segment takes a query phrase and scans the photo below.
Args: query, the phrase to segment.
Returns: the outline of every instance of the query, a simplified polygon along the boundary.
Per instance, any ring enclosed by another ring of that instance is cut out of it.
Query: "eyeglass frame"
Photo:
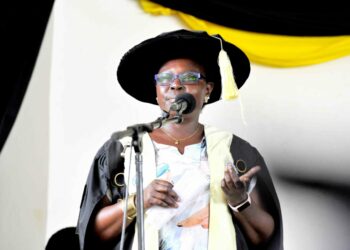
[[[171,72],[162,72],[154,75],[155,84],[159,86],[169,86],[174,83],[174,82],[178,78],[182,86],[183,85],[194,85],[199,83],[199,80],[203,79],[206,80],[206,77],[201,74],[203,73],[192,71],[187,71],[179,74],[175,74]],[[169,83],[158,83],[157,78],[158,74],[159,75],[163,73],[167,73],[173,76]],[[180,77],[185,74],[187,74],[190,73],[194,74],[198,78],[196,81],[192,82],[182,82]]]

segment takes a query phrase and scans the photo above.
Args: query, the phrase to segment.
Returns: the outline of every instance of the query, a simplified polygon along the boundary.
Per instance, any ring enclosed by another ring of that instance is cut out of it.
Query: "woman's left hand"
[[[256,174],[256,173],[260,171],[261,167],[259,166],[255,166],[253,167],[247,172],[243,175],[239,177],[235,172],[231,166],[226,166],[225,168],[224,177],[221,182],[221,185],[222,189],[226,196],[227,200],[231,206],[236,206],[241,203],[247,199],[247,188],[249,185],[250,181]]]

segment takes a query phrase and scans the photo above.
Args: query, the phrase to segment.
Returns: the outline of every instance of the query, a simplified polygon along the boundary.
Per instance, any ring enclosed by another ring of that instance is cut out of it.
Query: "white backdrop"
[[[56,2],[51,20],[37,65],[18,119],[0,157],[1,205],[1,222],[0,249],[42,249],[50,236],[58,230],[76,224],[83,187],[94,156],[100,146],[115,131],[136,123],[153,121],[160,115],[157,106],[140,103],[126,94],[118,85],[115,73],[120,58],[131,46],[162,32],[186,27],[174,17],[152,16],[143,12],[136,1],[126,0],[113,1],[109,0],[62,0]],[[305,67],[282,69],[252,64],[251,76],[241,90],[242,107],[236,102],[219,102],[206,107],[201,117],[202,121],[229,130],[246,139],[259,149],[269,166],[273,176],[283,173],[339,183],[347,183],[350,173],[347,169],[350,161],[350,156],[347,151],[350,146],[349,126],[350,56],[326,63]],[[307,189],[283,182],[275,178],[276,188],[281,201],[284,224],[286,250],[303,249],[346,249],[349,243],[347,236],[350,227],[343,223],[347,209],[339,199],[326,195],[319,190]],[[30,146],[21,149],[19,137],[29,134]],[[41,156],[42,162],[32,160],[33,151]],[[27,238],[30,231],[35,231],[38,237]],[[17,199],[19,195],[27,197],[24,204]],[[248,125],[242,123],[241,108]],[[18,184],[23,182],[32,184],[24,188]],[[23,176],[22,164],[29,171]],[[22,216],[13,215],[14,207]],[[37,120],[35,128],[27,126]],[[21,217],[27,217],[27,221],[19,221]],[[29,211],[40,210],[39,215]],[[38,226],[37,216],[41,218]],[[41,105],[34,106],[39,100]],[[13,224],[22,226],[8,227]],[[10,187],[11,192],[4,192]],[[38,126],[43,129],[37,132]]]

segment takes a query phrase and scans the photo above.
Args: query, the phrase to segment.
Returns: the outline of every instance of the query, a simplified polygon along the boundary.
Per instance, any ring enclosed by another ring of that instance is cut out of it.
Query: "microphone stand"
[[[136,203],[137,215],[138,243],[138,250],[145,250],[144,235],[144,213],[143,190],[143,180],[142,165],[143,161],[142,156],[142,136],[147,132],[152,132],[154,129],[159,128],[169,123],[181,123],[183,120],[182,116],[182,112],[177,112],[176,116],[169,118],[169,113],[165,112],[163,116],[158,118],[154,121],[150,123],[138,124],[131,126],[127,127],[127,129],[123,131],[119,131],[112,134],[111,138],[114,140],[118,140],[129,135],[132,139],[132,147],[134,147],[135,155],[136,179]],[[121,244],[123,247],[123,242]]]

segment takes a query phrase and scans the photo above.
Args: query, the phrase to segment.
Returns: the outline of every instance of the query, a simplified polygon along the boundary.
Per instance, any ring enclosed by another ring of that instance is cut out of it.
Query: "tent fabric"
[[[322,36],[345,35],[350,35],[350,15],[348,15],[348,10],[347,5],[344,1],[336,0],[329,3],[320,3],[310,6],[306,6],[304,2],[295,1],[291,2],[268,2],[254,3],[243,1],[219,0],[203,0],[199,2],[194,0],[149,0],[172,9],[177,10],[204,20],[228,27],[243,30],[262,33],[299,36]]]
[[[304,66],[322,63],[342,57],[350,54],[350,35],[324,36],[297,36],[262,33],[236,29],[207,21],[186,13],[168,8],[147,0],[140,0],[141,6],[145,12],[155,15],[177,15],[190,29],[197,30],[205,30],[210,34],[214,34],[218,33],[222,35],[224,39],[235,44],[243,50],[252,62],[268,66],[277,67],[293,67]]]
[[[24,1],[6,1],[2,5],[1,14],[1,29],[2,39],[1,58],[5,67],[1,74],[2,79],[0,91],[0,153],[4,145],[15,121],[30,80],[42,42],[46,28],[54,2],[53,0],[36,3],[22,0]]]

